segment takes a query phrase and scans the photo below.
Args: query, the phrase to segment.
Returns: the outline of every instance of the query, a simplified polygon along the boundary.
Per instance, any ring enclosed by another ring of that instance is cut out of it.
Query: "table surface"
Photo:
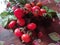
[[[0,29],[0,42],[1,40],[4,44],[5,45],[21,45],[20,40],[11,32],[7,30],[2,28],[1,26]]]

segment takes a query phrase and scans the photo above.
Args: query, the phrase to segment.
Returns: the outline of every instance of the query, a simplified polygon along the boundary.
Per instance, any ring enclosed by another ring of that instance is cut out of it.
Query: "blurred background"
[[[45,4],[43,5],[45,5],[54,10],[60,12],[60,0],[35,0],[36,2],[41,1]],[[5,9],[6,11],[6,5],[8,1],[9,3],[9,0],[0,0],[0,13],[4,11]],[[33,0],[26,0],[30,2],[35,1]],[[15,0],[15,1],[16,1],[17,0]],[[52,5],[51,6],[51,4],[52,4]]]
[[[6,9],[6,5],[8,1],[9,0],[0,0],[0,13],[4,11]]]

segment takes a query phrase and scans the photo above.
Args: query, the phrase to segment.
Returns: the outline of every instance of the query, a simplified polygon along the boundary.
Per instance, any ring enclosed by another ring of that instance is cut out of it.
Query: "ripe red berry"
[[[38,35],[39,38],[43,37],[43,33],[41,32],[39,32]]]
[[[29,4],[25,4],[25,6],[23,7],[31,8],[31,5]]]
[[[36,3],[32,2],[30,3],[32,7],[36,5],[34,4]]]
[[[32,43],[32,45],[40,45],[41,41],[40,39],[35,39]]]
[[[44,13],[46,13],[46,10],[44,9],[40,9],[40,16],[43,16]]]
[[[14,11],[18,8],[16,6],[12,6],[12,10]]]
[[[41,9],[39,10],[43,13],[46,13],[46,10],[45,9]]]
[[[7,7],[10,7],[11,3],[9,1],[7,4]]]
[[[23,16],[23,10],[21,8],[17,8],[14,12],[14,14],[17,18],[18,19],[22,18]]]
[[[40,12],[40,7],[36,6],[35,6],[32,8],[32,12],[34,16],[38,16]]]
[[[20,26],[24,26],[25,24],[25,20],[23,19],[18,19],[17,22]]]
[[[17,37],[21,37],[23,33],[21,31],[19,28],[16,28],[14,32],[14,33]]]
[[[24,34],[21,36],[21,40],[27,43],[30,42],[30,38],[31,39],[29,35],[28,34]]]
[[[31,23],[27,25],[27,27],[29,30],[33,30],[36,29],[37,25],[35,23]]]
[[[30,4],[25,4],[24,8],[30,12],[32,9],[30,8],[32,8]]]
[[[16,21],[12,21],[8,24],[8,28],[14,28],[15,24],[16,26]]]

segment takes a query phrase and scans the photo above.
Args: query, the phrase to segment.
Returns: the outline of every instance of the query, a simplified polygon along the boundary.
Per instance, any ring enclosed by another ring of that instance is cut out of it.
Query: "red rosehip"
[[[35,39],[32,43],[32,45],[40,45],[41,41],[40,39]]]
[[[43,16],[44,13],[46,13],[46,10],[44,9],[40,9],[40,16]]]
[[[31,5],[29,4],[25,4],[25,6],[23,7],[31,8]]]
[[[24,13],[22,9],[21,8],[17,8],[14,12],[14,14],[17,18],[18,19],[22,18],[23,17],[23,13]]]
[[[14,28],[15,24],[16,26],[16,21],[12,21],[8,24],[8,28]]]
[[[18,19],[17,22],[20,26],[24,26],[25,24],[25,20],[23,19]]]
[[[32,2],[30,3],[32,7],[36,5],[34,4],[36,3]]]
[[[30,38],[31,39],[29,35],[28,34],[24,34],[21,36],[21,40],[27,43],[30,42]]]
[[[24,14],[28,14],[29,13],[28,9],[25,8],[24,10]]]
[[[15,6],[13,6],[12,9],[14,11],[18,8]]]
[[[16,28],[14,32],[14,33],[17,37],[21,37],[23,33],[21,32],[19,28]]]
[[[29,12],[33,9],[30,8],[32,8],[30,4],[25,4],[24,8]]]
[[[37,29],[35,28],[37,27],[35,23],[31,23],[27,25],[27,28],[31,30]]]
[[[9,1],[7,4],[7,7],[10,7],[11,3]]]
[[[45,9],[41,9],[39,10],[43,13],[46,13],[46,10]]]
[[[43,33],[41,32],[39,32],[38,35],[39,38],[43,37]]]
[[[34,16],[38,16],[40,12],[40,7],[36,6],[35,6],[32,8],[32,12]]]

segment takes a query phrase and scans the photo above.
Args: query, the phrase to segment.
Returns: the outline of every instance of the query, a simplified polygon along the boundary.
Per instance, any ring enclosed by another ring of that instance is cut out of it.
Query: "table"
[[[0,42],[4,43],[4,45],[22,45],[20,42],[19,38],[18,38],[11,32],[10,31],[3,28],[2,27],[1,25],[0,28]]]

